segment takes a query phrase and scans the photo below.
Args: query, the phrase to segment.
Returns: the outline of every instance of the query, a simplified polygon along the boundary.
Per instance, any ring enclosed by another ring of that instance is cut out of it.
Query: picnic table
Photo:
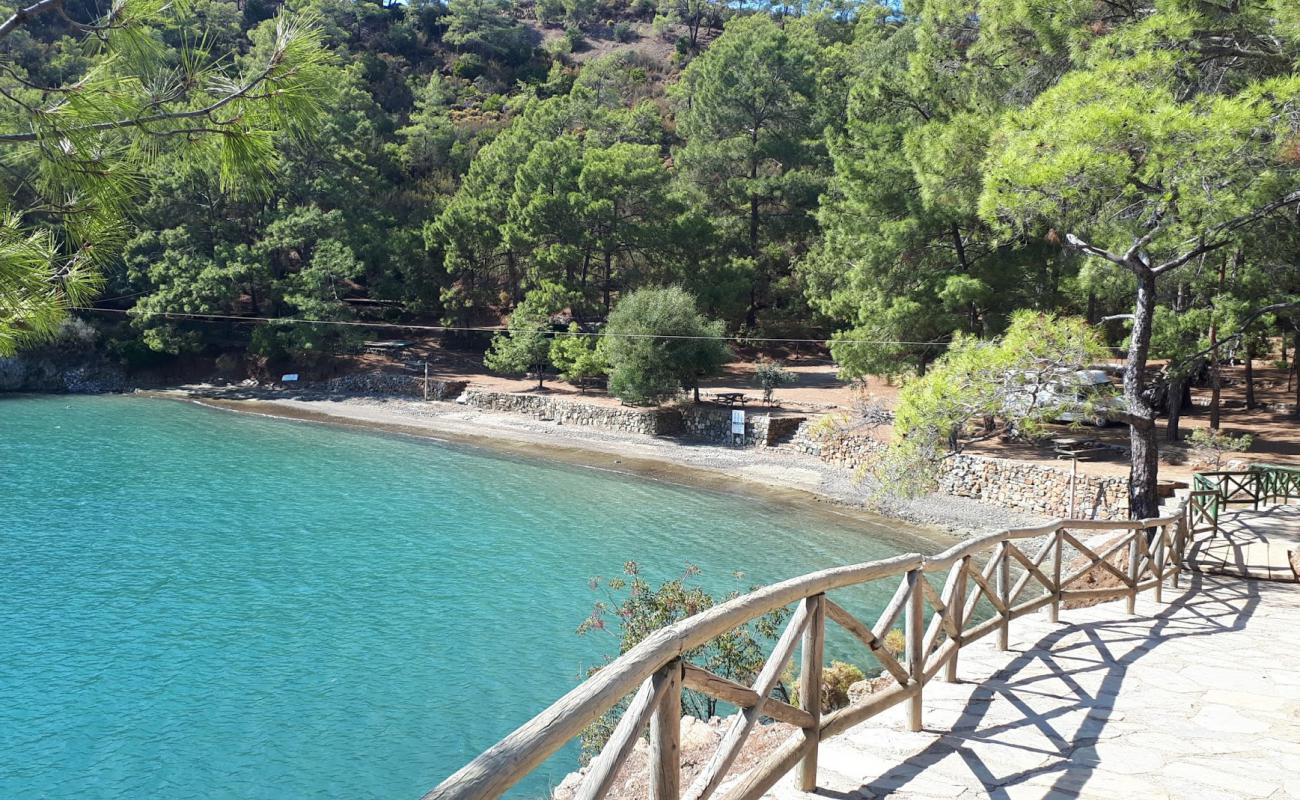
[[[719,392],[714,395],[717,402],[729,406],[739,405],[743,407],[749,400],[747,396],[740,392]]]
[[[362,346],[367,352],[380,354],[401,352],[412,345],[412,342],[404,340],[371,340],[373,341],[363,341]]]
[[[1110,450],[1108,446],[1094,439],[1062,437],[1052,439],[1053,449],[1057,458],[1082,458]]]

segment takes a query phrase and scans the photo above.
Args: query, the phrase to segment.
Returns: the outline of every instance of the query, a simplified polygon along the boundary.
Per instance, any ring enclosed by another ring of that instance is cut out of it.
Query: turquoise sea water
[[[925,547],[884,527],[670,484],[401,437],[235,414],[164,400],[127,397],[17,398],[0,400],[0,798],[414,798],[577,683],[582,672],[617,645],[611,636],[573,634],[596,598],[587,581],[636,559],[655,581],[677,576],[688,562],[702,567],[699,583],[717,592]],[[522,787],[521,794],[540,795],[575,765],[572,748],[554,758]],[[881,606],[886,598],[866,594],[859,602]]]

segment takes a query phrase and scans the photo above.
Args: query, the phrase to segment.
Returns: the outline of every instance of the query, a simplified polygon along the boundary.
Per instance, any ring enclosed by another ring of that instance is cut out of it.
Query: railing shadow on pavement
[[[1102,739],[1129,671],[1138,661],[1170,641],[1243,630],[1260,603],[1258,583],[1192,573],[1188,585],[1153,616],[1068,623],[1020,649],[1020,654],[987,678],[974,682],[970,697],[954,723],[944,729],[927,729],[940,738],[852,791],[820,789],[818,795],[884,797],[908,790],[908,785],[926,777],[944,758],[959,757],[989,798],[1011,798],[1010,790],[1029,781],[1045,789],[1074,795],[1084,787],[1100,763],[1084,753]],[[999,750],[1032,747],[1048,761],[1030,769],[1002,773],[985,750]],[[1007,701],[1020,715],[1012,721],[989,723],[986,718],[996,699]],[[1033,728],[1045,743],[1041,746],[1025,745],[1019,732]]]

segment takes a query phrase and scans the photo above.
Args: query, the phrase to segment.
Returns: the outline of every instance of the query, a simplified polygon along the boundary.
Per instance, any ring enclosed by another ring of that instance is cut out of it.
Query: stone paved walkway
[[[1189,551],[1188,560],[1190,568],[1209,573],[1235,575],[1266,580],[1297,581],[1293,555],[1300,551],[1300,506],[1286,505],[1257,510],[1238,510],[1224,511],[1221,516],[1218,534],[1195,543]]]
[[[788,776],[769,795],[780,800],[831,798],[1104,798],[1108,800],[1142,800],[1146,798],[1300,798],[1300,586],[1193,573],[1180,590],[1165,589],[1166,605],[1155,606],[1148,594],[1139,599],[1136,617],[1127,617],[1120,602],[1061,612],[1061,625],[1035,614],[1012,623],[1010,651],[998,652],[992,635],[962,650],[958,684],[932,683],[926,686],[924,731],[907,732],[902,705],[821,746],[818,796],[799,793]]]

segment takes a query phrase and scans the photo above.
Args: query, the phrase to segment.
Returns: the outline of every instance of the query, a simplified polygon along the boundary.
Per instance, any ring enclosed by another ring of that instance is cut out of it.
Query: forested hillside
[[[190,353],[236,353],[302,365],[356,345],[365,327],[240,323],[241,318],[497,326],[528,298],[527,320],[565,311],[585,326],[604,320],[621,298],[640,287],[682,287],[729,337],[826,339],[845,376],[921,374],[960,336],[995,337],[1022,308],[1084,318],[1107,346],[1129,348],[1124,420],[1143,430],[1159,406],[1214,360],[1240,352],[1265,355],[1296,332],[1294,305],[1300,285],[1300,5],[1288,0],[1021,3],[1015,0],[757,6],[693,0],[436,0],[387,5],[339,0],[266,1],[41,0],[0,25],[6,292],[0,346],[55,323],[57,307],[95,302],[110,350],[131,364]],[[1170,360],[1153,383],[1147,359]]]
[[[131,328],[114,334],[168,354],[244,343],[266,355],[329,351],[343,335],[327,328],[242,327],[176,322],[162,312],[338,319],[426,320],[456,325],[496,324],[531,289],[558,283],[581,321],[603,318],[620,295],[642,285],[681,284],[734,333],[848,338],[834,353],[853,375],[924,368],[957,332],[997,334],[1014,308],[1039,308],[1099,317],[1132,310],[1132,275],[1065,247],[1063,228],[1101,212],[1107,225],[1142,227],[1172,192],[1184,216],[1192,204],[1247,203],[1248,181],[1195,187],[1197,160],[1234,158],[1234,125],[1277,124],[1258,154],[1242,153],[1238,171],[1287,181],[1300,158],[1300,139],[1292,138],[1297,14],[1286,2],[1114,4],[916,3],[899,10],[868,5],[752,9],[699,2],[552,0],[518,5],[482,0],[396,4],[311,0],[284,9],[321,32],[329,94],[311,125],[274,135],[273,178],[255,191],[228,190],[211,164],[165,138],[140,174],[132,234],[106,269],[100,304],[131,311]],[[6,126],[20,130],[23,109],[57,101],[56,91],[96,69],[96,21],[110,10],[85,0],[64,3],[5,38]],[[1221,291],[1248,305],[1295,288],[1295,224],[1279,213],[1274,224],[1189,271],[1161,293],[1162,304],[1178,312],[1204,308]],[[195,0],[151,34],[164,48],[202,42],[202,57],[248,59],[279,6],[272,3]],[[22,210],[30,160],[10,144],[4,180],[15,211]],[[1170,141],[1145,143],[1142,127],[1158,116],[1187,130],[1155,132]],[[1190,171],[1158,177],[1188,185],[1145,184],[1148,169]],[[1035,163],[1030,147],[1042,152],[1074,138],[1050,163]],[[1178,349],[1181,334],[1168,330],[1157,347]]]

